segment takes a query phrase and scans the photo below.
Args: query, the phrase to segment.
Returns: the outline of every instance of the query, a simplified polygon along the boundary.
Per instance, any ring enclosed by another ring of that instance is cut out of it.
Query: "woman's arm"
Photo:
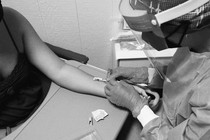
[[[25,54],[26,52],[27,56],[32,64],[34,65],[41,71],[56,83],[63,87],[67,88],[71,90],[83,93],[91,94],[100,96],[105,97],[104,90],[105,83],[101,82],[93,81],[93,76],[90,75],[74,67],[67,64],[63,61],[49,49],[47,45],[42,41],[36,32],[26,18],[16,11],[12,9],[10,9],[7,11],[14,15],[17,23],[20,27],[19,26],[21,33]]]

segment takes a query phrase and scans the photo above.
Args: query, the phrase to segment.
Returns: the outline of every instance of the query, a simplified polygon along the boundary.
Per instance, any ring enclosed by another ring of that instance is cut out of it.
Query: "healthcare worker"
[[[42,78],[47,76],[50,83],[52,79],[52,81],[61,86],[70,90],[86,94],[90,94],[105,97],[104,89],[105,83],[96,81],[93,81],[93,76],[90,75],[74,67],[67,64],[52,52],[44,42],[40,38],[36,32],[26,18],[17,11],[11,8],[2,6],[0,0],[0,138],[5,136],[5,132],[6,128],[16,128],[24,122],[38,107],[42,102],[47,95],[50,84],[47,82],[43,82]],[[67,111],[71,110],[70,106]]]
[[[109,101],[116,105],[124,107],[131,111],[133,117],[137,118],[143,127],[142,131],[140,133],[141,139],[148,140],[169,140],[173,139],[178,140],[205,140],[210,139],[210,25],[210,4],[209,0],[126,0],[122,0],[120,4],[120,8],[122,15],[133,32],[142,32],[142,39],[156,49],[161,50],[173,47],[178,47],[178,48],[167,68],[165,75],[167,79],[164,78],[162,98],[158,104],[162,106],[158,111],[151,109],[149,104],[150,100],[147,96],[137,92],[130,83],[146,83],[150,88],[151,75],[158,76],[157,72],[153,74],[147,67],[139,68],[127,68],[123,67],[112,70],[109,80],[105,88],[105,92]],[[126,5],[128,10],[124,12]]]

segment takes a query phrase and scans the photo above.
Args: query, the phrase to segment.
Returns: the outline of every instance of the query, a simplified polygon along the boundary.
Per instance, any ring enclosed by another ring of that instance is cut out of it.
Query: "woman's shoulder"
[[[7,20],[7,24],[12,27],[16,27],[16,29],[18,28],[20,30],[26,28],[27,24],[28,24],[28,20],[18,11],[12,8],[8,7],[3,7],[4,14],[4,18],[6,22]]]
[[[22,14],[18,11],[10,7],[3,7],[3,9],[4,17],[8,18],[12,18],[19,19],[21,15],[22,17]]]

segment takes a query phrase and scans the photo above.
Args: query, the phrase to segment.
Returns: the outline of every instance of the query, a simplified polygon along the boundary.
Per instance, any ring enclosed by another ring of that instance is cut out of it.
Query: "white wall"
[[[89,63],[100,68],[106,69],[112,66],[112,51],[110,39],[118,32],[118,23],[119,17],[118,6],[119,0],[3,0],[2,2],[3,6],[8,6],[13,8],[17,10],[25,16],[31,23],[37,32],[43,40],[70,50],[78,52],[86,55],[90,58]]]

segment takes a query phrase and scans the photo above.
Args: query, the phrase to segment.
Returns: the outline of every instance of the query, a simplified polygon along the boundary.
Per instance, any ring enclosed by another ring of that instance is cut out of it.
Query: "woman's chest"
[[[8,31],[2,21],[0,24],[0,79],[1,81],[8,77],[11,74],[17,63],[18,54],[20,51],[21,53],[23,49],[22,45],[23,46],[20,32],[18,28],[13,28],[13,23],[11,24],[8,20],[8,25],[9,30]]]
[[[11,74],[17,63],[17,53],[9,52],[1,52],[0,55],[0,79],[1,81],[6,78]]]

